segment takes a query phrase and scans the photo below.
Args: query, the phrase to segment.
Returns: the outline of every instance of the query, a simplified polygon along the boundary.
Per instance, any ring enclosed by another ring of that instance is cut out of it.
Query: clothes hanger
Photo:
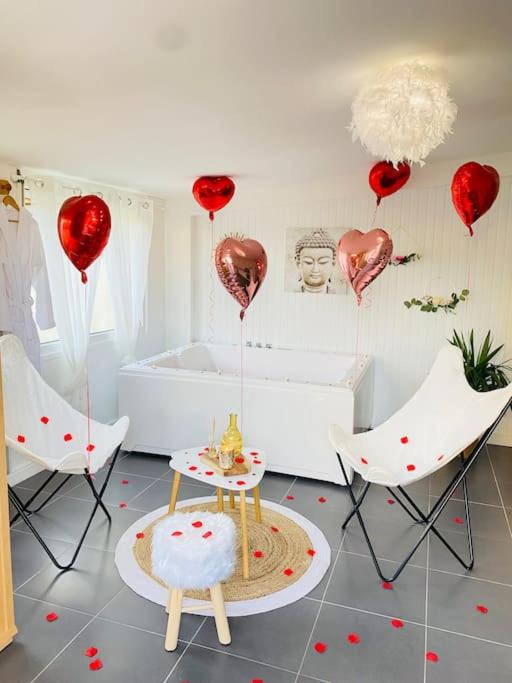
[[[11,184],[8,180],[4,179],[0,179],[0,196],[4,195],[2,202],[5,206],[9,206],[16,210],[19,214],[20,208],[14,197],[10,195],[12,188]],[[8,222],[13,223],[19,223],[19,219],[8,219]]]

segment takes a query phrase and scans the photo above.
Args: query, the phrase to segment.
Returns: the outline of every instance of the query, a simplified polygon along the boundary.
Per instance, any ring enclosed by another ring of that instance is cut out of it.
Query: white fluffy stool
[[[210,590],[211,603],[203,608],[213,608],[219,641],[225,645],[230,644],[231,639],[220,582],[227,580],[234,572],[236,562],[235,549],[235,526],[229,515],[206,512],[176,512],[154,526],[152,540],[152,562],[153,574],[169,586],[169,593],[167,609],[169,614],[165,644],[165,650],[172,651],[176,649],[182,612],[194,611],[198,608],[193,606],[182,608],[184,589]]]

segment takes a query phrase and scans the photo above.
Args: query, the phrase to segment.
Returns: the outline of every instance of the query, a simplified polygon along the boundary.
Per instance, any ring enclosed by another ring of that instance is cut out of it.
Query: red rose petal
[[[393,586],[392,583],[385,581],[383,582],[382,583],[382,588],[386,590],[393,590]]]
[[[127,507],[127,504],[125,502],[121,502],[120,504],[119,502],[119,508],[123,509]]]
[[[286,498],[288,500],[294,500],[294,496],[292,495],[287,495]]]
[[[89,665],[89,669],[95,671],[96,671],[100,670],[103,666],[101,659],[94,659]]]
[[[19,434],[17,437],[17,441],[21,443],[25,443],[26,440],[24,435]]]
[[[171,536],[176,537],[183,535],[183,532],[179,531],[174,531],[171,535]]]
[[[243,457],[239,456],[235,458],[235,462],[240,464],[245,462],[245,459]]]
[[[256,451],[253,451],[249,453],[251,454],[249,455],[254,456],[256,456],[260,453]]]
[[[390,498],[386,500],[389,505],[393,505],[395,504],[395,500]]]
[[[441,461],[444,457],[444,455],[440,455],[437,459],[437,461]]]
[[[98,650],[97,648],[92,646],[85,650],[84,655],[87,657],[91,658],[95,656],[98,652]]]
[[[202,536],[205,540],[213,535],[213,532],[211,531],[207,531]]]
[[[429,661],[434,662],[438,662],[439,658],[438,654],[436,652],[432,651],[428,651],[426,654],[426,659]]]
[[[195,528],[201,528],[203,525],[202,521],[198,521],[200,520],[193,522],[192,525]]]
[[[482,605],[480,604],[475,607],[477,611],[483,614],[487,614],[489,610],[488,609],[485,605]]]
[[[264,683],[266,682],[262,679],[254,679],[253,678],[252,683]]]
[[[54,612],[50,612],[45,617],[47,622],[52,622],[57,620],[58,619],[58,615]]]
[[[356,644],[360,643],[360,638],[358,634],[354,633],[350,633],[347,637],[347,641],[351,644]]]
[[[66,433],[63,438],[64,438],[64,442],[65,440],[66,442],[72,440],[72,434],[68,433]]]
[[[245,486],[246,484],[246,482],[241,480],[239,481],[237,481],[236,484],[240,486]]]
[[[125,479],[124,478],[121,482],[122,485],[127,485],[129,484],[129,480]]]
[[[363,463],[361,464],[368,465],[368,461],[365,458],[361,457],[361,461]]]
[[[139,532],[135,534],[137,539],[141,539],[144,538],[145,534],[143,532]]]
[[[205,471],[205,475],[210,476],[214,475],[214,472],[212,471]]]
[[[262,461],[256,459],[252,461],[254,462],[253,463],[258,465],[263,463],[262,462]]]
[[[256,558],[260,558],[264,556],[264,553],[260,550],[256,550],[255,552],[254,550],[253,556]]]
[[[461,517],[455,517],[453,520],[455,524],[461,525],[465,523]]]
[[[406,467],[407,471],[414,471],[416,468],[417,467],[413,464],[408,464]]]
[[[49,420],[50,419],[46,416],[42,416],[40,419],[41,423],[46,424],[48,424]]]
[[[274,532],[279,532],[279,529],[277,527],[273,526],[271,526],[271,530]]]
[[[290,576],[294,573],[293,569],[289,568],[286,568],[283,572],[286,576]]]
[[[407,444],[409,440],[407,436],[402,436],[400,440],[402,444]]]
[[[92,452],[95,448],[95,445],[91,443],[86,447],[86,449],[88,452]]]
[[[322,496],[318,498],[318,502],[323,503],[327,502],[327,499],[324,497]]]
[[[315,556],[316,552],[314,549],[308,549],[307,552],[307,554],[311,556],[311,557]]]
[[[189,471],[195,471],[199,468],[196,466],[191,466],[187,469],[189,469]]]
[[[390,623],[394,628],[399,629],[404,627],[404,623],[402,620],[398,619],[392,619]]]
[[[315,651],[321,654],[325,653],[326,652],[328,647],[325,643],[320,642],[316,642],[314,646]]]

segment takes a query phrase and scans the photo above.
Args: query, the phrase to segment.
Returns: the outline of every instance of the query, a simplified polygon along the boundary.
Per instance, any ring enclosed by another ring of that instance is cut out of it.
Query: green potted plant
[[[467,343],[462,333],[457,333],[454,329],[452,339],[448,341],[462,351],[466,378],[471,387],[477,391],[482,392],[490,391],[507,386],[509,382],[506,372],[511,371],[512,367],[504,363],[497,363],[491,362],[503,348],[503,344],[493,349],[491,333],[489,330],[476,353],[475,349],[474,333],[472,329]],[[463,457],[467,458],[473,450],[476,442],[464,449]]]

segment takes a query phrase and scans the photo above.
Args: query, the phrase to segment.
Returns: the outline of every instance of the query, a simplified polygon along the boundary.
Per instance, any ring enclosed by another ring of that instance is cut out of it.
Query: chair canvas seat
[[[0,339],[0,349],[2,356],[3,386],[5,397],[5,425],[7,445],[46,469],[72,474],[81,474],[87,466],[91,474],[97,472],[124,438],[129,424],[128,417],[123,417],[113,425],[107,425],[91,420],[89,425],[86,416],[72,408],[54,389],[47,385],[30,362],[19,339],[13,335],[6,335]],[[91,451],[86,450],[90,442],[94,447]]]
[[[427,476],[444,466],[480,437],[493,422],[512,397],[512,384],[504,388],[482,393],[472,389],[465,377],[462,353],[456,347],[448,346],[440,351],[428,376],[414,396],[388,420],[371,431],[354,435],[345,433],[338,425],[332,425],[330,429],[331,442],[347,463],[356,470],[365,481],[386,486],[406,486]]]

